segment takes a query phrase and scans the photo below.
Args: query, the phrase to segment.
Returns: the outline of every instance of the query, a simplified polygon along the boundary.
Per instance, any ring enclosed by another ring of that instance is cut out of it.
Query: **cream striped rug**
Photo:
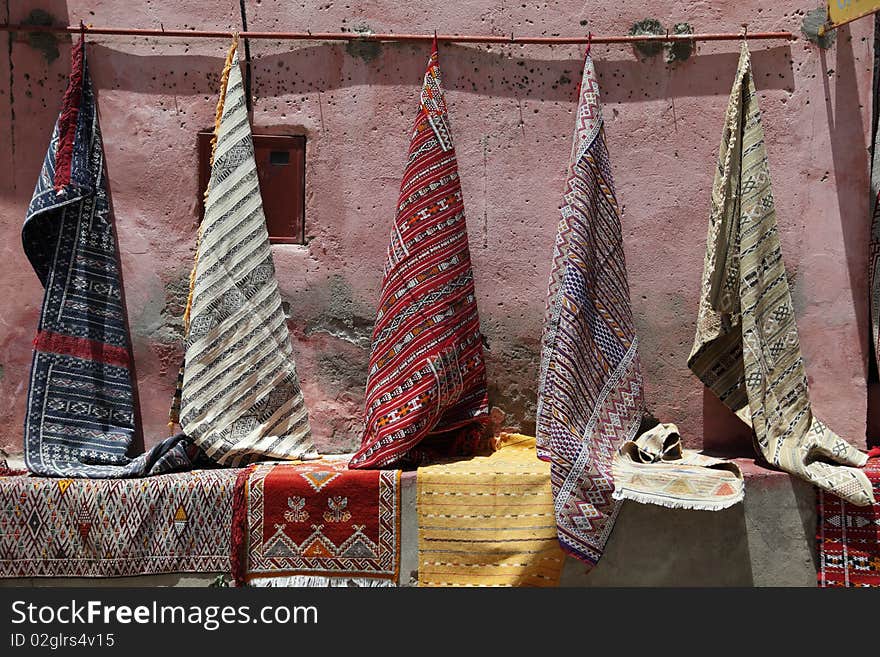
[[[868,457],[849,444],[813,415],[787,274],[782,255],[764,133],[748,48],[744,41],[726,115],[714,185],[695,343],[688,361],[689,369],[755,432],[755,444],[769,463],[861,507],[874,503],[872,484],[861,469]]]
[[[221,118],[216,131],[216,144],[195,271],[181,395],[180,427],[214,460],[230,467],[259,460],[315,458],[306,406],[301,392],[276,279],[261,200],[251,133],[237,53],[233,53]]]

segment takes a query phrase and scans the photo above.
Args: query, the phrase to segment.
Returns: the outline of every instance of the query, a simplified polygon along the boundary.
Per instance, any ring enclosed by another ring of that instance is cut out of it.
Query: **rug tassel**
[[[215,121],[214,130],[211,142],[211,153],[209,167],[213,167],[213,163],[222,116],[225,103],[229,75],[232,65],[233,57],[237,49],[239,40],[238,33],[235,33],[228,51],[221,76],[219,97],[215,113]],[[184,336],[188,335],[193,296],[196,279],[196,273],[200,243],[202,235],[202,225],[200,224],[197,235],[193,265],[191,270],[189,282],[189,289],[182,320]],[[180,368],[174,399],[169,414],[168,428],[173,432],[174,425],[179,423],[180,400],[182,396],[183,367]],[[207,202],[209,187],[204,190],[204,197]]]
[[[71,183],[71,170],[79,113],[83,94],[85,50],[84,37],[81,37],[79,42],[74,46],[71,53],[72,63],[69,83],[62,102],[62,110],[58,120],[58,137],[54,176],[54,188],[58,193]]]
[[[214,130],[211,142],[211,154],[209,167],[212,167],[216,150],[217,142],[225,101],[229,75],[232,65],[233,57],[238,47],[238,36],[236,33],[228,51],[221,76],[221,83],[219,96],[215,114],[215,121]],[[191,272],[189,292],[183,318],[184,330],[188,332],[193,293],[195,282],[198,251],[201,235],[201,227],[197,237],[195,261]],[[204,190],[204,197],[207,201],[210,186]]]

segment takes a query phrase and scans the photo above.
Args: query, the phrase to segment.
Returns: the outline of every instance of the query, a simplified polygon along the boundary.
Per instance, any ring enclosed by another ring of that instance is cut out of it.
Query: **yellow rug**
[[[537,459],[534,438],[515,434],[501,434],[499,449],[491,455],[419,468],[417,472],[417,511],[419,527],[419,586],[558,586],[565,555],[558,544],[551,489],[549,464]]]

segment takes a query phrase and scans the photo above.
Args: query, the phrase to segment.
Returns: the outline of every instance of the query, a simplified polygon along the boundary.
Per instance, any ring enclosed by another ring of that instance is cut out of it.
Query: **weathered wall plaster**
[[[316,439],[323,449],[350,450],[357,444],[371,322],[428,45],[390,44],[365,48],[333,42],[251,42],[255,127],[307,135],[307,246],[274,246],[277,269]],[[623,219],[633,305],[641,338],[649,410],[658,419],[677,422],[689,444],[749,449],[734,421],[689,372],[685,362],[692,343],[711,186],[723,115],[738,56],[738,42],[700,43],[688,60],[667,65],[662,56],[644,58],[627,46],[594,45],[593,52],[603,87],[607,132]],[[865,444],[867,329],[866,287],[868,219],[867,146],[871,68],[871,21],[861,21],[842,29],[832,50],[822,52],[806,42],[753,42],[753,63],[762,104],[785,258],[789,268],[815,411],[855,445]],[[482,324],[489,343],[489,380],[498,423],[532,431],[539,342],[548,268],[569,149],[583,51],[578,47],[472,45],[441,45],[441,62],[461,172]],[[89,37],[121,250],[147,446],[167,435],[167,412],[180,356],[180,317],[192,255],[198,207],[196,133],[211,126],[225,41],[145,38]],[[0,34],[0,293],[3,299],[0,338],[0,449],[19,452],[31,346],[42,292],[20,248],[19,230],[65,87],[70,40],[59,41],[61,56],[52,62],[24,38]],[[608,12],[574,0],[527,2],[304,2],[246,0],[250,29],[332,31],[369,27],[375,31],[523,34],[622,34],[645,16],[645,4],[624,0]],[[185,0],[176,3],[57,0],[1,2],[0,15],[18,23],[38,8],[66,23],[147,27],[229,29],[240,26],[238,3]],[[698,32],[738,31],[747,20],[751,29],[799,31],[803,2],[692,2],[660,0],[649,11],[666,26],[687,21]]]

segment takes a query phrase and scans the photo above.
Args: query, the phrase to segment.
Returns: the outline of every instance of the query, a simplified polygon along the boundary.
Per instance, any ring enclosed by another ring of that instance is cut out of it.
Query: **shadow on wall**
[[[867,148],[864,136],[853,49],[849,26],[843,26],[840,30],[836,45],[836,67],[835,101],[832,109],[829,75],[822,75],[826,111],[828,119],[838,205],[841,220],[853,302],[856,314],[863,365],[867,375],[869,311],[866,273],[868,266],[868,251],[865,247],[865,239],[870,230],[868,212],[869,187],[865,175],[853,175],[853,172],[867,171]],[[828,70],[825,50],[819,50],[822,72]]]
[[[752,429],[747,425],[709,389],[704,386],[703,391],[703,441],[702,448],[705,453],[719,456],[756,457],[759,453],[754,446]]]
[[[379,56],[369,60],[350,55],[344,45],[334,43],[300,46],[293,42],[289,51],[259,56],[260,46],[252,44],[254,92],[257,97],[272,97],[285,94],[317,92],[361,86],[417,85],[423,73],[427,46],[392,43],[382,44]],[[526,91],[530,99],[572,101],[581,75],[582,55],[578,46],[563,46],[567,59],[546,59],[519,57],[510,52],[523,46],[493,46],[491,51],[479,46],[441,45],[441,64],[446,89],[500,97],[522,97]],[[726,95],[739,57],[738,50],[726,53],[698,54],[683,63],[665,64],[658,58],[642,60],[615,60],[595,57],[605,103],[639,102],[678,96]],[[227,43],[218,44],[218,55],[135,55],[101,44],[90,44],[91,59],[97,86],[150,94],[215,95]],[[792,92],[794,83],[790,45],[754,50],[753,61],[760,89],[784,89]]]
[[[717,512],[670,509],[650,504],[624,503],[601,561],[589,575],[585,575],[583,565],[571,558],[566,560],[562,581],[564,586],[787,586],[810,587],[816,586],[816,572],[819,565],[816,540],[817,521],[815,489],[809,484],[784,474],[753,474],[746,478],[745,502]]]
[[[755,586],[749,547],[744,503],[716,512],[669,509],[653,505],[625,502],[601,561],[587,577],[582,576],[582,564],[567,558],[562,583],[570,586]]]
[[[497,46],[487,47],[440,44],[440,57],[445,89],[499,97],[522,97],[527,90],[529,98],[547,101],[574,101],[582,69],[583,56],[581,46]],[[259,90],[274,82],[276,93],[299,93],[367,85],[416,85],[422,76],[429,46],[390,43],[381,45],[381,55],[358,66],[348,65],[357,59],[347,54],[345,46],[337,44],[324,44],[295,48],[285,53],[256,57],[254,64],[254,74]],[[602,93],[605,102],[639,102],[677,96],[728,95],[731,77],[736,69],[739,53],[735,51],[695,56],[683,63],[669,65],[658,58],[642,60],[614,60],[596,56],[598,73],[603,82]],[[755,51],[753,58],[755,69],[765,71],[759,83],[762,88],[793,90],[794,82],[790,46],[784,45]],[[535,58],[518,56],[513,52],[526,50],[562,52],[565,58]],[[303,66],[304,62],[315,61],[336,63],[341,74],[335,79],[327,77],[327,66]],[[288,87],[280,86],[285,79],[293,85]]]
[[[870,234],[869,184],[864,175],[853,175],[853,172],[869,171],[866,160],[869,156],[863,130],[850,26],[840,28],[836,45],[835,86],[835,100],[832,108],[829,75],[822,75],[826,112],[828,120],[838,205],[853,303],[856,316],[863,367],[867,378],[868,360],[871,356],[869,325],[870,324],[868,278],[865,274],[869,267],[869,250],[865,248],[865,238]],[[880,394],[876,383],[869,381],[866,413],[868,447],[877,441],[877,432],[880,421]],[[821,73],[829,70],[825,50],[820,50]]]

